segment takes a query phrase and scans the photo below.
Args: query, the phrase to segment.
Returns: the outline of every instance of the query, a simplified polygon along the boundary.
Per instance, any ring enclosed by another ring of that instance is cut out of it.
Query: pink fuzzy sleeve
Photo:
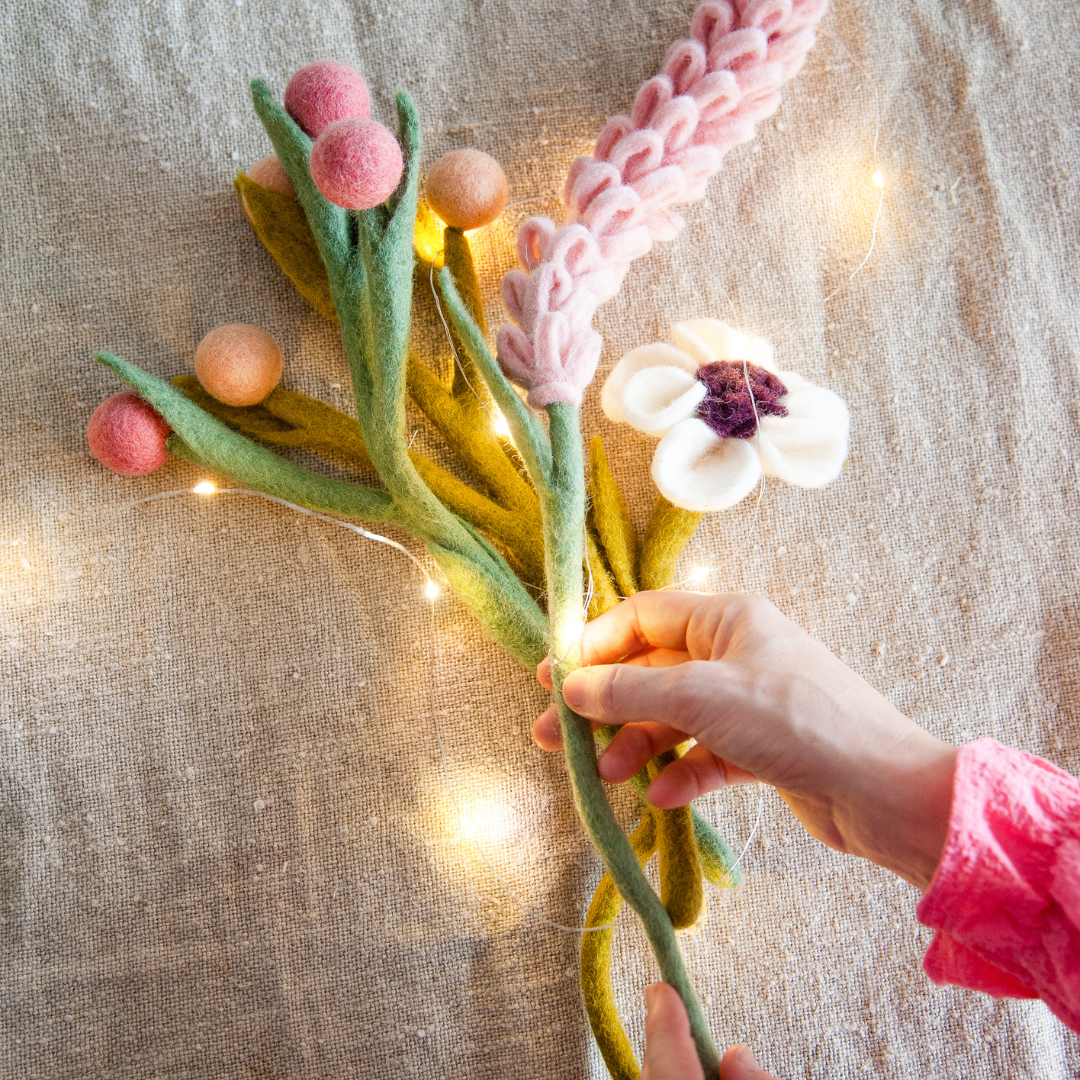
[[[923,961],[926,974],[937,984],[953,984],[999,996],[1040,998],[1072,1029],[1080,1032],[1080,781],[1040,758],[1005,747],[989,738],[962,747],[957,762],[949,833],[939,867],[916,912],[921,922],[937,931]]]

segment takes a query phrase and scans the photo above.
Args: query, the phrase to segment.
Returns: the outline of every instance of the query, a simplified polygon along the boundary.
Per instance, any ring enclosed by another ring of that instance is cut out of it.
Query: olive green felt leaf
[[[376,522],[393,522],[399,519],[400,511],[385,492],[315,474],[281,458],[234,431],[189,400],[180,389],[109,353],[96,353],[95,359],[112,370],[133,388],[161,414],[179,439],[208,467],[241,483],[292,503],[321,512]]]
[[[300,293],[321,315],[334,322],[338,321],[327,273],[302,207],[295,197],[261,187],[242,172],[233,180],[245,215],[259,239]]]
[[[637,572],[639,556],[637,533],[630,519],[628,508],[609,466],[600,435],[595,435],[590,444],[590,455],[593,522],[622,596],[630,596],[638,591]]]
[[[616,584],[605,562],[599,545],[591,528],[587,527],[586,568],[591,581],[592,593],[589,602],[588,617],[590,621],[619,604],[619,599],[616,590]]]
[[[639,583],[643,590],[668,589],[673,583],[677,559],[696,530],[703,514],[675,506],[661,495],[657,500],[647,526],[640,559]]]
[[[467,310],[475,322],[481,334],[486,337],[487,331],[480,290],[470,247],[464,231],[448,226],[444,232],[444,265],[449,269]],[[452,392],[456,398],[477,401],[480,406],[491,406],[491,396],[472,359],[451,326],[451,340],[456,358]]]

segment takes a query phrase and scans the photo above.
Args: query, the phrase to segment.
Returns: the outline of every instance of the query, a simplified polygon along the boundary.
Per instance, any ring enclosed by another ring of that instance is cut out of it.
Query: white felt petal
[[[725,509],[734,505],[751,492],[761,476],[761,461],[752,441],[743,439],[722,439],[701,419],[691,418],[676,425],[659,443],[652,464],[652,476],[660,492],[671,502],[686,509],[701,512]]]
[[[728,359],[744,359],[750,344],[750,337],[717,319],[706,318],[683,322],[675,325],[671,331],[671,338],[675,345],[694,356],[702,364]]]
[[[816,488],[826,485],[838,476],[847,457],[850,419],[846,404],[832,391],[814,385],[795,373],[781,372],[780,377],[789,392],[781,399],[788,412],[786,417],[763,417],[759,423],[758,444],[765,472],[798,486]]]
[[[601,391],[601,406],[606,416],[614,422],[624,422],[623,409],[623,398],[626,386],[638,372],[651,367],[672,368],[694,375],[699,365],[692,357],[666,343],[652,343],[631,350],[620,359],[610,373]]]
[[[622,399],[622,412],[624,421],[640,431],[657,436],[663,436],[676,424],[691,417],[707,393],[707,388],[687,371],[669,366],[657,367],[646,367],[634,375],[625,386]]]
[[[773,348],[769,342],[762,338],[754,338],[747,347],[745,358],[750,362],[771,371],[776,372]]]

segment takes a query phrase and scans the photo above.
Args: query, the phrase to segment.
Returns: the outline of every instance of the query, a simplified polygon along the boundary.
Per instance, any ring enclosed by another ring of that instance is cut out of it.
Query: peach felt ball
[[[93,413],[87,427],[87,438],[91,451],[100,462],[113,471],[126,476],[136,476],[148,474],[163,465],[169,456],[165,446],[170,429],[163,417],[138,395],[131,392],[121,392],[107,399]]]
[[[491,222],[502,212],[508,197],[508,184],[504,171],[496,160],[486,153],[473,149],[464,149],[447,153],[437,161],[428,172],[425,182],[425,196],[430,206],[447,225],[464,230],[476,229]]]
[[[313,139],[320,135],[327,125],[338,120],[367,117],[370,112],[370,94],[363,78],[346,65],[334,60],[325,60],[307,65],[295,73],[287,86],[284,99],[285,109],[301,128]]]
[[[274,154],[270,154],[253,164],[247,171],[247,176],[255,183],[264,188],[289,196],[295,196],[294,186],[279,158]]]
[[[377,122],[369,119],[340,120],[329,125],[316,140],[310,154],[309,167],[312,180],[326,199],[339,206],[354,210],[368,210],[384,202],[397,188],[403,169],[403,158],[400,146],[389,130]]]
[[[227,405],[244,407],[259,403],[277,386],[283,371],[282,354],[275,340],[269,333],[253,325],[237,323],[223,325],[209,332],[198,345],[195,356],[195,371],[201,385],[214,398]]]

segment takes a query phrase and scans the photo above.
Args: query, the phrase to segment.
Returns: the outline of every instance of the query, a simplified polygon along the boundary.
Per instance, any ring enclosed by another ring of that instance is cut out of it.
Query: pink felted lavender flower
[[[801,487],[820,488],[838,476],[848,452],[849,415],[846,404],[832,391],[816,386],[795,372],[776,370],[771,345],[759,337],[754,339],[713,318],[677,324],[671,331],[672,344],[652,343],[632,350],[618,362],[602,388],[601,403],[608,418],[660,438],[652,463],[652,476],[660,492],[674,505],[696,512],[726,509],[750,494],[764,472]]]
[[[539,408],[558,401],[577,406],[597,367],[602,341],[591,325],[596,307],[617,293],[631,261],[649,252],[654,241],[674,238],[684,221],[668,207],[701,198],[727,150],[754,137],[755,123],[778,109],[782,83],[797,73],[815,39],[816,26],[827,0],[708,0],[694,14],[690,39],[676,42],[668,51],[661,73],[641,86],[630,116],[613,116],[600,134],[591,157],[578,157],[570,167],[563,193],[567,221],[560,229],[548,218],[530,218],[519,231],[517,252],[521,266],[504,276],[503,297],[515,325],[505,325],[498,334],[498,357],[509,377],[529,391],[529,403]]]

